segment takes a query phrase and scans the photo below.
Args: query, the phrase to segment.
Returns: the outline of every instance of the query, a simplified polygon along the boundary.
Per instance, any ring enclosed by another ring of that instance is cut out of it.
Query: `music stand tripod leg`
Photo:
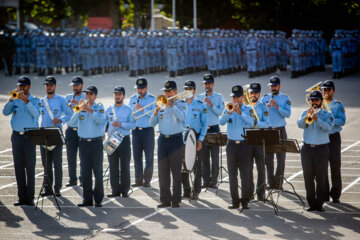
[[[305,208],[305,204],[304,202],[298,194],[295,189],[295,188],[292,183],[291,183],[284,177],[283,176],[284,181],[289,184],[292,188],[293,192],[287,191],[284,192],[295,195],[301,202],[303,206],[303,208]]]

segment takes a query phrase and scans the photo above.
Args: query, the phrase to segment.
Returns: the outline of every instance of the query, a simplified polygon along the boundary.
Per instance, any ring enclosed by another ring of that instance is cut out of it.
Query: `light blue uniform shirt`
[[[144,107],[145,106],[156,101],[156,98],[153,96],[147,93],[146,94],[144,98],[139,98],[140,95],[138,94],[131,96],[129,103],[129,107],[130,107],[134,110],[132,111],[137,111],[134,108],[137,103],[138,99],[139,100],[139,104]],[[136,120],[136,127],[143,128],[152,127],[150,124],[150,120],[152,113],[150,114],[148,114]],[[135,116],[139,116],[143,114],[148,112],[156,107],[155,104],[154,104],[144,109],[143,113],[142,111],[138,112]]]
[[[205,104],[208,114],[208,126],[218,125],[219,123],[219,118],[223,112],[225,108],[224,101],[222,95],[218,93],[214,92],[212,94],[207,97],[208,98],[209,98],[213,105],[213,107],[210,107],[206,102]],[[199,100],[204,101],[206,92],[202,93],[198,96],[198,98]]]
[[[41,117],[42,115],[41,127],[51,127],[56,126],[62,128],[63,123],[66,123],[71,117],[71,112],[70,112],[68,107],[67,102],[64,97],[58,96],[60,95],[55,94],[50,100],[47,96],[41,99]],[[52,120],[46,108],[44,99],[46,98],[51,112],[52,112],[54,118],[58,118],[63,122],[59,124],[52,124]]]
[[[68,104],[69,110],[72,115],[73,113],[73,107],[76,105],[72,103],[71,102],[73,98],[77,101],[80,101],[81,99],[85,99],[86,93],[84,92],[79,96],[77,96],[73,94],[67,94],[65,98]],[[68,127],[74,128],[78,126],[76,125],[70,125],[70,121],[67,122]]]
[[[133,111],[130,107],[124,104],[120,107],[114,105],[107,108],[106,112],[105,113],[106,117],[106,121],[109,123],[108,134],[113,133],[113,131],[117,131],[121,134],[125,136],[130,135],[130,130],[132,130],[136,128],[136,124],[132,116]],[[115,127],[112,125],[115,120],[113,112],[113,107],[115,108],[115,112],[117,120],[117,121],[121,123],[121,127]]]
[[[317,114],[318,118],[317,122],[314,120],[313,124],[307,125],[305,122],[306,117],[307,113],[306,109],[302,114],[299,120],[297,121],[298,127],[304,129],[303,138],[304,143],[317,145],[326,144],[330,142],[329,139],[329,133],[332,128],[334,124],[334,121],[333,114],[324,110],[322,110]]]
[[[258,100],[256,104],[254,107],[255,110],[259,118],[259,119],[256,124],[257,127],[260,128],[268,128],[269,126],[269,111],[266,105],[259,101]],[[253,114],[254,113],[250,114],[253,115]]]
[[[339,132],[342,130],[342,126],[344,126],[346,121],[345,109],[342,103],[334,99],[333,99],[330,104],[328,104],[329,107],[334,117],[334,125],[330,132],[330,134],[337,132]]]
[[[191,103],[188,106],[185,124],[185,127],[189,126],[190,129],[194,129],[197,134],[199,134],[199,138],[198,139],[199,141],[203,141],[205,137],[207,130],[207,109],[204,103],[197,99],[193,99]]]
[[[94,112],[92,114],[86,111],[82,111],[78,113],[74,113],[71,118],[69,124],[69,125],[78,127],[78,136],[82,138],[91,138],[102,137],[104,132],[104,128],[106,123],[106,118],[104,110],[104,106],[101,104],[95,103],[90,107],[93,111]]]
[[[11,122],[11,126],[14,131],[20,132],[24,132],[26,128],[38,128],[38,120],[40,115],[40,111],[41,103],[39,99],[29,94],[28,100],[29,100],[28,104],[21,100],[17,99],[13,100],[13,102],[9,101],[6,103],[3,109],[3,114],[6,116],[12,114]]]
[[[280,93],[276,96],[271,93],[264,95],[262,99],[261,98],[261,102],[267,105],[272,97],[276,102],[279,108],[277,110],[272,104],[269,110],[269,127],[282,127],[286,125],[286,121],[285,118],[289,118],[291,114],[291,102],[289,97]]]
[[[166,109],[163,109],[159,111],[157,116],[156,117],[154,113],[150,119],[150,123],[154,128],[158,123],[159,125],[159,132],[164,135],[173,135],[178,133],[182,133],[184,128],[186,118],[187,106],[186,102],[182,100],[175,102],[173,107],[168,106]]]
[[[228,114],[228,112],[225,108],[224,113],[220,118],[220,122],[219,120],[220,125],[225,125],[227,122],[227,131],[228,139],[235,141],[245,140],[244,139],[242,135],[244,134],[243,128],[250,128],[254,125],[255,121],[255,120],[251,115],[251,111],[252,109],[248,106],[244,104],[243,103],[240,109],[242,113],[241,115],[235,112]]]

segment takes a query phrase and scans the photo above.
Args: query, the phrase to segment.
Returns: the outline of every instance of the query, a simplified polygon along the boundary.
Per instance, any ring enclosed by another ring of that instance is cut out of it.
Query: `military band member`
[[[68,187],[77,185],[77,156],[79,144],[79,138],[77,130],[77,125],[72,125],[68,122],[67,124],[68,126],[65,132],[66,142],[67,158],[68,162],[69,182],[65,185]],[[73,113],[73,109],[75,105],[78,105],[80,100],[85,98],[85,93],[81,90],[83,90],[83,79],[78,76],[74,76],[70,85],[72,86],[73,94],[66,95],[65,99],[67,100],[70,112]]]
[[[215,84],[213,75],[209,74],[204,74],[203,81],[205,92],[200,95],[199,99],[204,99],[208,115],[208,122],[207,133],[220,133],[219,118],[224,110],[224,101],[222,95],[218,93],[214,92],[214,88]],[[202,175],[204,184],[203,187],[217,188],[217,183],[219,172],[219,154],[220,150],[219,146],[213,145],[203,145],[203,164]],[[211,160],[212,164],[210,169],[210,157],[211,155]]]
[[[265,200],[265,186],[266,182],[265,177],[265,163],[262,146],[250,145],[251,157],[250,183],[251,187],[251,194],[255,193],[254,192],[253,169],[254,159],[256,164],[258,174],[257,179],[256,191],[258,200]],[[249,93],[250,101],[256,112],[251,114],[253,114],[253,118],[255,113],[258,117],[254,126],[254,128],[267,128],[269,124],[269,112],[267,106],[261,102],[259,100],[261,93],[261,87],[260,83],[251,83],[248,91]]]
[[[93,206],[93,199],[95,202],[95,207],[102,207],[102,201],[104,196],[103,179],[103,135],[106,122],[106,119],[103,105],[95,102],[98,91],[95,86],[90,86],[84,91],[86,94],[85,101],[80,99],[79,106],[81,111],[74,113],[70,120],[70,124],[74,126],[77,124],[79,139],[79,148],[80,164],[82,169],[83,185],[83,202],[77,205],[80,207]],[[95,186],[93,190],[92,186],[92,172],[94,173],[95,181]]]
[[[228,142],[226,147],[227,161],[229,174],[230,190],[232,200],[232,204],[227,208],[232,209],[239,208],[241,201],[243,209],[248,209],[249,196],[251,195],[250,182],[251,181],[250,176],[251,163],[250,154],[251,154],[249,145],[246,144],[243,135],[244,128],[250,128],[255,124],[255,119],[251,115],[251,108],[243,103],[243,88],[239,85],[232,86],[232,93],[229,95],[232,97],[233,111],[228,108],[224,110],[224,113],[221,117],[219,123],[223,125],[227,124],[227,128]],[[238,187],[238,171],[240,171],[241,187],[241,199],[239,198]]]
[[[110,182],[112,190],[112,193],[107,195],[109,197],[116,197],[122,195],[122,197],[127,198],[130,187],[130,161],[131,157],[130,134],[130,130],[135,129],[136,125],[134,120],[132,116],[132,109],[128,106],[123,103],[123,101],[125,98],[125,88],[118,86],[114,90],[114,96],[115,104],[107,108],[105,113],[108,124],[107,132],[109,137],[116,132],[123,135],[123,139],[121,143],[112,154],[108,156],[110,172]]]
[[[287,135],[285,127],[286,125],[286,118],[289,118],[291,114],[291,102],[289,97],[285,95],[280,92],[281,86],[280,80],[277,76],[270,77],[270,83],[267,85],[270,86],[271,93],[264,95],[261,102],[267,105],[269,109],[269,127],[280,130],[280,139],[286,139]],[[267,170],[267,177],[268,183],[270,188],[277,189],[282,189],[282,185],[284,176],[286,152],[280,152],[276,153],[277,163],[277,167],[274,175],[274,153],[267,153],[265,157],[265,163]]]
[[[341,137],[340,133],[346,121],[345,109],[342,103],[334,99],[335,90],[335,86],[332,80],[328,80],[323,83],[322,87],[325,99],[334,117],[334,125],[329,134],[329,138],[330,142],[329,147],[329,159],[331,176],[331,180],[332,186],[330,190],[330,195],[334,203],[339,203],[342,190],[341,167]]]
[[[41,113],[42,119],[41,123],[41,127],[58,127],[62,130],[62,125],[70,119],[71,115],[66,101],[64,97],[60,96],[55,93],[57,86],[56,79],[52,76],[47,76],[44,83],[47,96],[41,99],[41,107],[42,105]],[[54,187],[55,196],[60,197],[61,195],[60,191],[62,186],[62,179],[63,175],[62,166],[62,153],[63,145],[56,145],[52,150],[45,146],[41,146],[40,149],[43,167],[44,167],[44,172],[47,174],[49,182],[45,182],[45,187],[42,196],[47,196],[53,194],[53,168],[54,167],[55,178],[55,182]],[[44,178],[44,182],[48,180]]]
[[[25,205],[34,206],[35,176],[36,152],[36,147],[25,134],[25,128],[38,128],[38,119],[40,115],[40,108],[41,104],[39,99],[30,95],[31,83],[30,77],[25,76],[21,76],[18,80],[16,92],[18,93],[18,98],[10,98],[3,108],[3,114],[6,116],[12,114],[11,121],[11,125],[13,132],[11,137],[13,158],[14,162],[15,172],[18,190],[18,201],[13,204],[16,206]]]
[[[136,128],[132,132],[132,141],[133,153],[135,172],[135,184],[131,185],[134,187],[142,186],[146,187],[150,187],[150,183],[153,175],[153,167],[154,153],[155,139],[154,128],[150,124],[150,120],[151,114],[146,114],[146,115],[136,120]],[[146,78],[138,78],[134,87],[137,88],[137,94],[133,95],[130,99],[129,105],[134,111],[138,110],[147,105],[154,102],[156,98],[148,93],[148,86]],[[151,105],[142,111],[140,111],[134,116],[139,116],[151,111],[155,108],[155,105]],[[145,169],[143,166],[143,152],[145,155]]]
[[[197,161],[195,162],[194,171],[195,176],[194,183],[194,188],[192,193],[191,188],[189,181],[189,173],[182,173],[182,180],[184,191],[183,197],[191,197],[191,199],[197,200],[199,195],[201,191],[201,166],[203,154],[202,151],[203,145],[203,141],[205,137],[207,129],[207,109],[205,105],[201,100],[195,99],[196,90],[196,86],[195,82],[189,80],[185,82],[184,91],[193,91],[193,95],[185,100],[188,106],[187,111],[185,125],[186,129],[192,129],[196,132],[197,140],[197,144],[196,148],[197,154]]]
[[[178,101],[169,100],[168,106],[164,109],[157,108],[152,116],[149,123],[154,127],[159,123],[159,129],[160,135],[158,139],[158,169],[160,189],[160,199],[161,203],[158,208],[168,207],[171,206],[174,208],[178,208],[181,201],[181,171],[182,161],[184,157],[184,145],[182,135],[186,118],[187,104],[182,100],[176,100]],[[166,81],[163,89],[167,98],[175,96],[177,93],[176,81]],[[171,195],[170,182],[173,186]],[[171,182],[170,173],[172,174],[172,180]]]
[[[334,123],[333,114],[322,109],[322,105],[323,97],[320,91],[313,91],[310,96],[312,106],[309,110],[305,110],[298,121],[297,120],[298,127],[304,129],[303,138],[304,143],[301,149],[301,159],[305,184],[306,196],[309,206],[308,211],[324,211],[323,204],[329,197],[327,182],[328,174],[329,144],[329,133],[333,127]],[[310,117],[314,120],[312,124],[306,121],[307,117]]]

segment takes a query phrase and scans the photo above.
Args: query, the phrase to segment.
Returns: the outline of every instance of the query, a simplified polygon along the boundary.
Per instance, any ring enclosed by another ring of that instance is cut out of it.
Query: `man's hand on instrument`
[[[174,101],[173,100],[169,100],[168,103],[168,105],[172,108],[174,105]]]
[[[114,121],[112,124],[112,126],[117,127],[121,127],[121,123],[117,121]]]
[[[135,106],[135,109],[141,109],[142,108],[142,104],[141,106],[138,102]],[[143,109],[142,112],[144,111]]]
[[[63,122],[59,119],[57,117],[56,119],[55,117],[52,121],[53,124],[59,124]]]
[[[277,110],[279,108],[276,101],[273,99],[270,100],[270,105],[273,105]]]
[[[204,100],[210,107],[213,107],[213,105],[210,99],[206,97]]]
[[[71,104],[78,105],[79,103],[80,102],[74,99],[72,99],[71,102]]]
[[[241,112],[239,105],[235,104],[234,105],[234,112],[238,113],[240,116],[242,114],[242,110]]]
[[[29,102],[28,97],[29,96],[27,96],[22,92],[21,91],[18,95],[18,99],[24,101],[26,103],[28,103]]]

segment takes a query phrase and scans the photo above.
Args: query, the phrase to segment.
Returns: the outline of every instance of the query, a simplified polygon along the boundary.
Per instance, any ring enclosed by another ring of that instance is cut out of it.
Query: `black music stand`
[[[296,139],[281,139],[279,144],[277,145],[266,146],[266,152],[270,153],[285,152],[298,153],[300,152],[300,148],[298,143]],[[304,209],[305,205],[305,204],[301,198],[296,191],[294,186],[283,176],[282,175],[282,179],[279,180],[281,181],[285,180],[284,181],[292,187],[293,192],[287,190],[283,190],[283,188],[277,189],[270,189],[270,191],[275,192],[273,191],[284,192],[294,195],[300,200],[303,206]],[[283,184],[279,184],[280,187]]]
[[[61,145],[65,144],[65,140],[62,132],[60,128],[58,127],[51,127],[47,128],[31,128],[25,129],[26,134],[34,145],[46,146]],[[44,175],[44,179],[37,200],[35,208],[35,210],[37,209],[39,200],[42,192],[44,188],[49,186],[50,182],[47,171],[47,153],[48,149],[46,149],[45,158]],[[56,203],[59,210],[60,211],[62,210],[61,209],[58,202],[51,185],[51,191]],[[44,198],[42,198],[42,205],[43,207],[43,202]]]
[[[265,167],[265,159],[266,153],[265,155],[266,147],[269,146],[276,146],[280,144],[280,130],[274,129],[265,129],[259,128],[255,129],[251,129],[247,128],[249,129],[244,129],[244,137],[247,145],[258,145],[262,147],[263,153],[263,157],[264,165]],[[274,209],[275,214],[278,215],[278,208],[274,200],[272,195],[273,191],[269,191],[269,192],[265,198],[264,202],[268,201],[269,202],[270,202]],[[264,182],[263,185],[259,187],[256,191],[252,196],[254,199],[254,197],[261,189],[266,187],[266,185]],[[253,201],[250,203],[256,202],[258,201]],[[239,211],[241,212],[244,210],[242,209]]]
[[[206,136],[211,135],[216,136],[221,139],[217,141],[210,141],[209,138],[205,137],[204,142],[205,145],[212,146],[219,146],[220,148],[220,163],[218,181],[217,186],[217,190],[221,183],[229,183],[229,181],[227,181],[223,180],[223,169],[228,175],[228,171],[223,165],[223,160],[222,147],[226,145],[227,141],[227,137],[224,133],[220,132],[218,133],[207,133]],[[209,186],[207,186],[205,192],[208,190]],[[217,191],[216,189],[216,193],[217,195]],[[212,178],[211,182],[213,180]]]

